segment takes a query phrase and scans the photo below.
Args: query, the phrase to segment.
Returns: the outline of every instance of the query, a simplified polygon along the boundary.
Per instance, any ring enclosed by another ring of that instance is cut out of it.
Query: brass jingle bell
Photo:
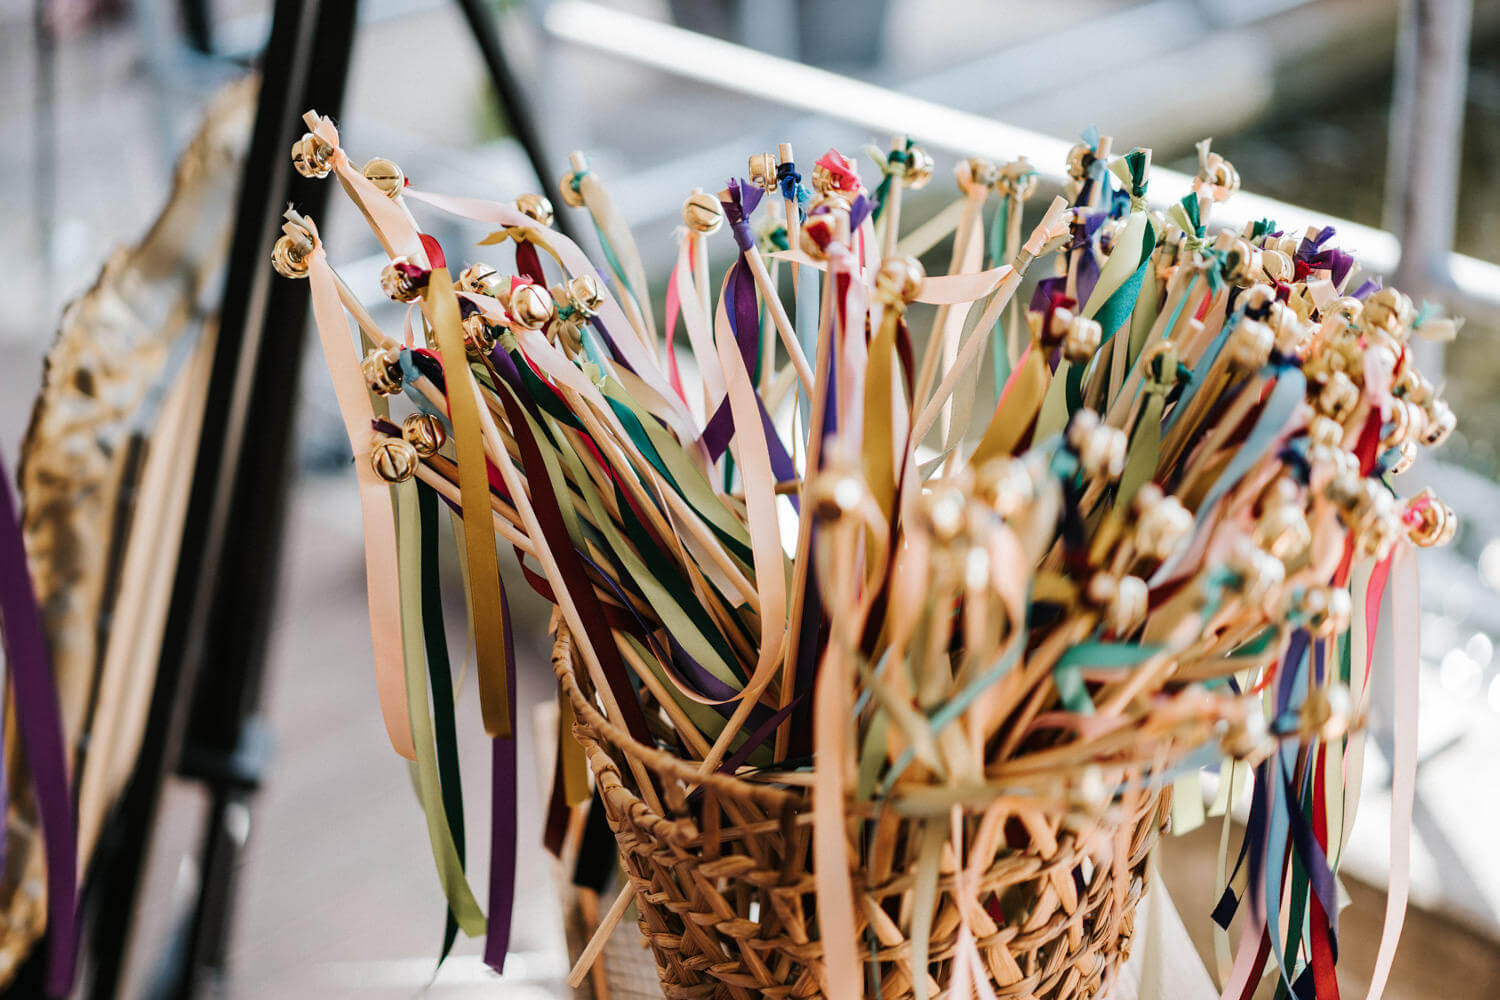
[[[1278,249],[1263,248],[1261,252],[1261,264],[1263,272],[1270,281],[1278,283],[1288,283],[1292,281],[1295,273],[1292,258]]]
[[[1394,332],[1408,327],[1415,318],[1416,311],[1411,299],[1394,287],[1383,287],[1370,294],[1364,301],[1363,318],[1368,325]]]
[[[1128,633],[1146,619],[1149,595],[1146,583],[1140,577],[1127,575],[1118,577],[1105,573],[1097,573],[1089,580],[1085,595],[1089,602],[1102,610],[1103,623],[1108,630],[1118,636]]]
[[[838,163],[843,169],[843,173],[837,173],[820,161],[815,163],[810,179],[814,191],[819,194],[839,193],[845,191],[846,177],[851,178],[856,173],[854,161],[834,150],[830,150],[825,159],[830,159]]]
[[[515,286],[511,292],[507,308],[512,324],[524,330],[537,330],[542,328],[554,318],[556,312],[554,303],[549,293],[537,285],[529,283]]]
[[[799,246],[811,257],[818,260],[826,259],[829,246],[838,243],[848,244],[850,225],[848,211],[842,207],[842,199],[834,198],[810,211],[802,226]]]
[[[1195,523],[1193,516],[1175,496],[1167,496],[1154,484],[1146,484],[1139,489],[1132,503],[1132,511],[1135,516],[1134,543],[1139,556],[1160,561],[1171,557],[1191,534]]]
[[[380,276],[380,284],[383,292],[390,298],[396,301],[406,303],[414,302],[419,298],[427,282],[427,272],[404,255],[395,258],[382,269]]]
[[[271,259],[273,266],[277,273],[284,277],[294,279],[303,279],[308,276],[309,266],[307,260],[307,256],[311,249],[311,242],[298,239],[289,234],[283,234],[274,244]]]
[[[1304,588],[1295,599],[1295,611],[1302,619],[1303,625],[1314,638],[1324,638],[1342,633],[1349,627],[1352,613],[1352,604],[1349,591],[1341,587],[1316,585]]]
[[[1076,181],[1082,181],[1087,175],[1090,168],[1097,158],[1094,149],[1086,143],[1076,143],[1070,149],[1066,158],[1066,169],[1069,176]]]
[[[1242,238],[1235,238],[1231,242],[1224,259],[1224,275],[1227,280],[1240,287],[1247,288],[1259,281],[1262,273],[1260,250]]]
[[[312,179],[325,179],[332,170],[331,157],[335,148],[315,133],[308,132],[293,144],[291,154],[294,167],[302,176]]]
[[[559,181],[559,192],[564,204],[572,208],[583,208],[584,202],[581,190],[574,187],[575,182],[579,182],[581,187],[582,174],[575,172],[568,172]]]
[[[476,357],[487,357],[495,348],[497,341],[495,330],[480,310],[475,307],[461,319],[461,327],[467,352]]]
[[[398,355],[378,347],[371,350],[361,362],[361,370],[368,386],[379,395],[388,396],[399,394],[402,390],[403,381]]]
[[[705,236],[716,232],[724,222],[723,208],[717,197],[707,192],[697,191],[690,195],[684,203],[682,210],[682,220],[689,230]]]
[[[1301,505],[1292,503],[1277,503],[1266,508],[1257,520],[1254,533],[1255,542],[1260,548],[1284,562],[1293,561],[1307,551],[1312,543],[1312,531]]]
[[[1392,475],[1399,475],[1409,470],[1414,463],[1418,454],[1418,444],[1414,441],[1408,440],[1401,443],[1399,447],[1398,455],[1392,463],[1389,470]]]
[[[1097,321],[1076,314],[1069,323],[1063,337],[1063,353],[1066,360],[1078,364],[1087,363],[1098,350],[1102,341],[1102,327]]]
[[[906,151],[907,163],[902,179],[904,185],[914,190],[922,189],[932,178],[936,166],[932,157],[923,147],[913,145]]]
[[[1444,443],[1456,427],[1456,416],[1446,401],[1438,397],[1433,397],[1428,402],[1426,408],[1426,427],[1422,437],[1423,444],[1429,447],[1437,447]]]
[[[575,276],[567,283],[567,292],[573,306],[578,312],[585,316],[594,316],[605,301],[605,289],[599,278],[594,274],[585,272]]]
[[[1085,476],[1089,478],[1103,478],[1109,481],[1117,479],[1123,472],[1128,441],[1123,431],[1101,423],[1096,412],[1082,408],[1074,416],[1067,429],[1067,440],[1076,453]]]
[[[1347,374],[1342,371],[1334,371],[1327,378],[1318,393],[1315,405],[1320,412],[1341,425],[1348,421],[1358,406],[1360,394],[1359,388]]]
[[[1220,736],[1220,746],[1224,753],[1236,760],[1254,764],[1268,756],[1274,747],[1274,741],[1271,736],[1262,708],[1255,698],[1242,699],[1244,710],[1242,715],[1229,721],[1225,726]]]
[[[937,541],[945,543],[954,541],[964,529],[965,523],[966,498],[962,490],[950,484],[940,484],[935,488],[921,495],[918,504],[918,521]]]
[[[550,227],[554,220],[554,210],[551,201],[543,195],[538,193],[523,193],[514,200],[514,205],[517,210],[542,227]]]
[[[1027,158],[1021,157],[1000,168],[994,185],[998,193],[1006,197],[1012,197],[1024,200],[1034,194],[1038,184],[1038,173]]]
[[[381,157],[375,157],[366,162],[362,170],[362,175],[383,194],[392,199],[396,198],[404,191],[405,177],[400,167],[391,160]]]
[[[1267,364],[1275,345],[1275,334],[1269,325],[1261,321],[1244,318],[1235,326],[1223,348],[1225,356],[1231,365],[1241,371],[1256,372]]]
[[[749,157],[747,171],[747,178],[752,185],[768,193],[774,192],[778,182],[777,177],[778,159],[774,154],[763,152]]]
[[[1298,731],[1303,740],[1320,739],[1326,741],[1338,739],[1347,733],[1353,725],[1354,703],[1348,688],[1341,684],[1335,683],[1326,687],[1317,686],[1308,691],[1298,713]]]
[[[846,472],[821,476],[810,485],[809,494],[813,516],[820,521],[832,521],[854,513],[859,507],[865,496],[865,486],[858,476]]]
[[[1241,538],[1233,548],[1227,561],[1227,567],[1237,578],[1237,589],[1242,601],[1254,607],[1267,607],[1285,581],[1285,567],[1281,560],[1257,547],[1249,538]]]
[[[890,257],[882,262],[876,276],[876,290],[887,302],[904,304],[914,301],[920,292],[926,279],[925,270],[916,257]]]
[[[427,457],[437,453],[446,441],[446,431],[441,420],[433,414],[425,413],[412,413],[402,423],[402,438],[409,443],[420,457]]]
[[[1003,456],[988,461],[976,471],[975,494],[976,498],[987,505],[1003,518],[1014,518],[1025,510],[1033,501],[1036,495],[1035,485],[1023,462],[1011,456]]]
[[[1405,518],[1408,536],[1414,544],[1423,547],[1434,547],[1447,544],[1455,536],[1457,525],[1457,516],[1448,505],[1439,499],[1429,487],[1407,502]]]
[[[420,462],[417,450],[411,443],[402,438],[377,435],[372,443],[370,459],[373,469],[382,480],[394,484],[404,482],[412,478],[415,474]]]
[[[962,162],[966,169],[970,183],[985,188],[999,185],[1001,178],[1000,168],[992,161],[978,157],[972,157]]]
[[[494,267],[486,263],[477,263],[469,266],[460,273],[457,284],[458,290],[499,299],[499,291],[505,281]]]

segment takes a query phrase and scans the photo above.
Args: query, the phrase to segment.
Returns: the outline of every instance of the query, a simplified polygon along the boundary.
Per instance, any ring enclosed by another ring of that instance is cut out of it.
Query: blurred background
[[[1422,754],[1416,812],[1413,908],[1388,997],[1491,997],[1500,992],[1500,678],[1493,640],[1500,632],[1500,452],[1500,267],[1500,169],[1500,3],[1493,0],[995,0],[635,0],[602,4],[520,0],[492,5],[507,64],[521,85],[553,173],[540,186],[501,107],[459,6],[437,0],[365,0],[340,125],[350,152],[393,158],[423,189],[506,200],[535,189],[553,196],[569,150],[584,149],[635,230],[658,297],[663,290],[682,198],[693,187],[715,190],[753,154],[789,140],[805,162],[834,145],[849,154],[903,126],[921,135],[928,111],[799,77],[791,66],[744,74],[705,35],[1070,143],[1090,124],[1113,136],[1115,152],[1149,145],[1157,164],[1194,172],[1196,140],[1211,136],[1251,191],[1297,206],[1296,219],[1344,218],[1403,238],[1404,257],[1379,238],[1365,242],[1403,290],[1470,317],[1457,342],[1433,353],[1460,429],[1434,459],[1408,474],[1410,492],[1430,482],[1464,519],[1454,546],[1423,554]],[[520,880],[511,974],[494,980],[469,941],[433,980],[444,906],[406,771],[387,746],[371,680],[357,500],[346,441],[320,357],[288,355],[284,381],[259,404],[295,408],[296,452],[262,706],[274,746],[263,789],[234,827],[245,844],[226,963],[207,986],[228,997],[563,996],[566,961],[553,862],[539,849],[542,787],[529,715],[523,710]],[[0,314],[0,448],[14,456],[63,305],[86,289],[113,248],[138,240],[168,196],[174,163],[214,94],[258,64],[272,4],[256,0],[0,0],[1,268],[7,293]],[[173,926],[196,891],[204,794],[193,781],[168,782],[128,963],[127,996],[149,990]],[[1387,777],[1378,718],[1360,821],[1345,864],[1354,901],[1343,922],[1345,990],[1362,992],[1378,939],[1387,864]],[[1166,875],[1190,932],[1206,948],[1215,835],[1199,833],[1168,844]],[[354,209],[336,198],[320,223],[342,273],[372,303],[381,256]],[[522,604],[522,708],[552,699],[545,607]],[[485,817],[486,749],[471,691],[460,707],[469,815]],[[937,179],[904,209],[908,229],[947,204],[963,137],[935,146]],[[424,215],[445,246],[465,246],[479,236]]]

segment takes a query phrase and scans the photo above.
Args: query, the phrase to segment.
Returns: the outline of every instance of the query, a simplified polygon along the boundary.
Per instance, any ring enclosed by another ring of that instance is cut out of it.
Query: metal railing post
[[[1453,247],[1460,169],[1473,0],[1408,0],[1403,4],[1396,55],[1387,162],[1384,225],[1399,238],[1402,249],[1393,283],[1416,299],[1435,295],[1452,283],[1448,260]],[[1425,372],[1441,372],[1443,344],[1417,341],[1418,361]]]

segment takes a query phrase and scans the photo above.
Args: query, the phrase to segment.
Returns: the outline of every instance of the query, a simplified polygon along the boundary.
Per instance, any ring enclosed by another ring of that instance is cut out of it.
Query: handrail
[[[1005,161],[1025,156],[1036,166],[1042,181],[1059,185],[1067,179],[1062,170],[1070,142],[912,96],[586,0],[562,0],[547,7],[542,25],[554,37],[689,79],[870,128],[878,133],[905,134],[939,149]],[[1352,253],[1364,269],[1388,276],[1398,267],[1401,252],[1398,239],[1390,232],[1242,190],[1214,211],[1213,223],[1238,228],[1251,221],[1270,217],[1292,234],[1312,225],[1335,225],[1340,247]],[[1500,313],[1500,265],[1453,252],[1438,283],[1471,312]],[[1178,200],[1191,190],[1191,176],[1153,165],[1150,177],[1150,201],[1164,206]]]

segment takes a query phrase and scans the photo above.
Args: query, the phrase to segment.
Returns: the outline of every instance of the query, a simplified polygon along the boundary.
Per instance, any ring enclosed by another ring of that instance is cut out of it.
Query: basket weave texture
[[[897,1000],[914,996],[913,933],[918,920],[917,876],[923,844],[942,843],[927,949],[928,995],[935,997],[950,987],[963,908],[996,997],[1083,1000],[1102,995],[1129,954],[1136,906],[1145,890],[1146,859],[1165,821],[1167,795],[1149,783],[1129,792],[1116,807],[1083,824],[1060,808],[1039,806],[1021,799],[980,802],[961,808],[965,847],[988,839],[997,845],[978,865],[973,855],[956,859],[947,838],[953,818],[850,805],[854,891],[857,939],[865,945],[865,996]],[[701,779],[694,763],[637,742],[605,718],[594,705],[591,683],[565,630],[559,630],[552,663],[576,717],[574,733],[586,753],[627,876],[635,889],[640,928],[653,954],[666,998],[813,998],[824,994],[822,948],[817,924],[810,790],[773,787],[720,773]],[[981,872],[961,897],[955,869]],[[999,836],[983,837],[985,823]]]

